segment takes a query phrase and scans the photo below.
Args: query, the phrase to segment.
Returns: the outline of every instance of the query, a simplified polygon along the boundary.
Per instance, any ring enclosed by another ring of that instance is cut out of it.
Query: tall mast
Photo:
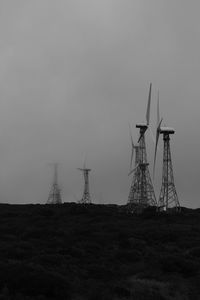
[[[164,144],[163,151],[163,165],[162,178],[162,182],[160,194],[158,204],[159,209],[162,210],[166,210],[166,211],[171,208],[175,208],[175,210],[179,210],[180,206],[176,189],[174,181],[173,168],[171,156],[170,143],[170,134],[174,134],[175,133],[174,129],[170,128],[161,127],[160,130],[160,134],[163,134],[163,140]]]
[[[170,145],[170,135],[172,135],[176,132],[173,128],[167,127],[161,127],[162,119],[160,119],[159,104],[159,100],[158,98],[157,109],[157,121],[156,142],[155,146],[154,163],[154,174],[155,172],[156,159],[158,143],[160,134],[164,135],[163,136],[163,144],[164,142],[163,151],[163,161],[162,178],[162,182],[159,199],[158,202],[158,207],[160,211],[167,211],[170,209],[174,209],[178,212],[180,210],[180,206],[176,189],[174,180],[173,169],[171,154]]]
[[[92,169],[88,169],[84,167],[85,168],[81,168],[77,169],[79,170],[83,173],[84,179],[84,189],[82,199],[78,202],[81,204],[90,204],[92,202],[91,199],[89,188],[89,173],[91,170]]]
[[[56,162],[54,165],[53,163],[54,170],[54,174],[53,181],[49,195],[47,202],[47,204],[62,204],[61,194],[61,190],[58,184],[58,165]]]
[[[149,170],[149,164],[147,160],[147,156],[145,138],[145,134],[149,126],[150,118],[151,91],[152,85],[150,84],[148,101],[146,115],[146,123],[136,124],[136,128],[138,128],[140,136],[138,142],[138,155],[136,152],[137,165],[134,170],[131,188],[129,195],[128,204],[132,203],[131,204],[132,208],[131,207],[132,212],[142,212],[145,207],[152,206],[157,206],[155,194],[154,189]]]

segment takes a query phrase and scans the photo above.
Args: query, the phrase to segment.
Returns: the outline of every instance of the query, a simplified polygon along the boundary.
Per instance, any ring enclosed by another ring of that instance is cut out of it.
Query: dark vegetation
[[[59,206],[49,205],[0,205],[0,300],[28,300],[35,299],[39,300],[54,299],[65,300],[69,299],[78,300],[117,300],[122,299],[149,300],[200,299],[200,210],[183,209],[181,213],[177,215],[156,214],[153,210],[148,210],[139,216],[127,215],[123,207],[112,205],[94,205],[84,206],[71,203]]]

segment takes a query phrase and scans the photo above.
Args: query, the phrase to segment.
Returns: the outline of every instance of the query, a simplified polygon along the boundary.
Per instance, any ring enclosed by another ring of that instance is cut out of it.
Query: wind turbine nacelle
[[[144,123],[138,123],[140,124],[136,124],[136,128],[138,128],[145,129],[145,131],[148,127],[148,125]]]
[[[161,127],[160,129],[160,133],[163,134],[174,134],[175,132],[176,131],[172,128],[168,127]]]

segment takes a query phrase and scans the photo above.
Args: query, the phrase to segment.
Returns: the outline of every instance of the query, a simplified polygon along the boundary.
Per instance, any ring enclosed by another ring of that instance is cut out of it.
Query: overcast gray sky
[[[137,140],[138,133],[134,123],[144,121],[149,84],[153,84],[151,127],[155,132],[156,93],[160,90],[160,105],[165,124],[175,128],[176,132],[171,141],[175,180],[181,205],[192,207],[199,207],[200,153],[200,118],[200,22],[199,18],[200,2],[196,0],[48,0],[0,0],[0,201],[12,203],[46,203],[52,179],[52,169],[48,164],[56,161],[60,163],[59,179],[62,187],[63,201],[74,201],[82,196],[83,178],[76,168],[82,166],[85,155],[87,155],[87,166],[91,168],[91,193],[95,203],[113,203],[126,204],[131,181],[127,176],[131,151],[128,130],[128,122],[132,124],[134,140]],[[155,183],[156,194],[158,195],[161,182],[162,143],[160,139],[160,146]],[[152,168],[154,142],[147,136],[148,157]]]

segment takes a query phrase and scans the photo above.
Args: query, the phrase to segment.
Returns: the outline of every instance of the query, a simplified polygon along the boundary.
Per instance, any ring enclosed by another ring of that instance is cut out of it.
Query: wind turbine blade
[[[148,100],[147,108],[146,117],[146,121],[148,127],[150,120],[150,111],[151,99],[151,95],[152,83],[150,83],[149,93]]]
[[[129,124],[129,132],[131,140],[132,147],[134,147],[133,139],[131,129],[130,122]]]
[[[134,148],[132,146],[131,154],[130,167],[130,171],[132,168],[132,166],[134,154]]]
[[[128,176],[129,176],[138,168],[139,164],[137,164],[135,168],[129,172]]]
[[[159,90],[158,92],[157,105],[157,127],[159,125],[160,119],[160,115],[159,102]]]
[[[129,126],[129,132],[131,140],[131,147],[132,145],[131,153],[130,168],[131,171],[133,159],[134,153],[134,146],[135,148],[133,141],[131,130],[130,123]]]
[[[155,144],[156,141],[152,131],[151,127],[149,127],[150,133],[150,135],[154,144]]]
[[[142,137],[142,135],[141,133],[138,140],[138,144],[139,143]]]
[[[162,119],[161,119],[157,128],[156,137],[155,149],[154,158],[153,173],[153,179],[155,176],[155,169],[156,159],[158,144],[160,133],[160,129],[162,121]]]
[[[155,169],[156,161],[157,149],[159,137],[159,131],[157,131],[156,138],[155,150],[154,157],[153,173],[153,180],[155,177]]]

